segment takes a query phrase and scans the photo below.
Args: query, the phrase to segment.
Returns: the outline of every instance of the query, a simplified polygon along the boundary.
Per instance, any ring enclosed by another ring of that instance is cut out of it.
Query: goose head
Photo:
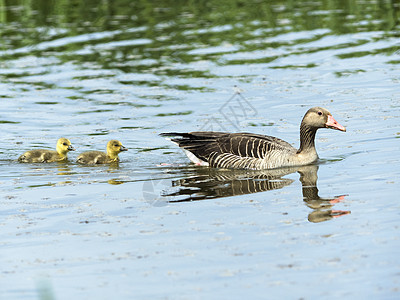
[[[75,149],[71,144],[70,140],[65,138],[60,138],[57,142],[56,150],[58,154],[62,156],[66,156],[69,151],[74,151]]]
[[[327,128],[343,131],[345,132],[346,128],[340,124],[335,120],[330,112],[326,109],[319,107],[314,107],[310,109],[309,109],[305,115],[302,121],[302,125],[312,128],[312,129]]]
[[[117,158],[119,153],[123,151],[127,151],[128,149],[122,145],[120,141],[116,140],[112,140],[107,143],[107,153],[109,157],[113,159]]]

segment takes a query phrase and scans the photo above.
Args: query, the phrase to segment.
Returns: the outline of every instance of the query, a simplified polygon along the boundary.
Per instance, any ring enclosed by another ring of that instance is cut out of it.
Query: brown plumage
[[[185,151],[191,161],[199,165],[222,168],[245,169],[254,169],[258,170],[282,167],[306,165],[316,161],[318,157],[315,147],[315,139],[316,131],[320,128],[329,128],[346,131],[344,127],[336,122],[328,110],[320,107],[315,107],[308,110],[303,119],[300,126],[300,146],[298,150],[285,141],[275,137],[249,133],[202,132],[178,133],[162,133],[161,136],[174,136],[178,138],[169,139],[175,143]]]
[[[83,164],[103,164],[115,162],[118,162],[119,160],[118,154],[123,151],[127,151],[128,149],[123,146],[120,141],[116,140],[112,140],[107,143],[107,152],[95,151],[91,151],[85,152],[79,155],[77,159],[77,162]]]
[[[64,138],[60,138],[57,142],[56,151],[52,150],[42,149],[37,149],[28,151],[21,155],[18,159],[19,162],[38,163],[43,163],[61,161],[67,161],[67,152],[75,150],[68,139]]]

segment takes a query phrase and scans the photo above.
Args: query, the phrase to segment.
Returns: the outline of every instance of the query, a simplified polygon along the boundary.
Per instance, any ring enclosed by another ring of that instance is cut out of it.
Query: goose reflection
[[[313,210],[308,216],[308,220],[315,223],[329,220],[333,218],[339,217],[350,213],[350,211],[335,210],[331,208],[333,208],[334,204],[342,202],[345,198],[346,195],[342,195],[331,198],[321,198],[318,194],[317,182],[318,176],[317,177],[318,166],[314,165],[310,165],[312,166],[303,167],[297,170],[300,175],[300,180],[302,184],[302,189],[303,199],[306,205]]]
[[[296,172],[300,173],[300,180],[302,184],[302,189],[303,199],[306,205],[313,210],[308,216],[308,221],[316,223],[328,220],[351,213],[350,211],[334,210],[332,206],[344,200],[345,195],[331,198],[323,198],[319,196],[317,185],[318,175],[317,177],[318,165],[308,165],[310,166],[295,167],[258,171],[244,171],[236,170],[222,171],[208,168],[200,169],[198,175],[182,179],[172,181],[172,187],[177,190],[173,192],[164,192],[161,196],[173,198],[168,203],[186,202],[248,194],[280,189],[291,184],[294,180],[287,178],[283,178],[283,176]]]

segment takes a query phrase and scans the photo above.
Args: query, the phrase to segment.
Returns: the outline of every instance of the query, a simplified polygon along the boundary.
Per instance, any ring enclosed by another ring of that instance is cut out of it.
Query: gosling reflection
[[[333,210],[332,208],[335,204],[344,200],[344,195],[333,198],[322,198],[318,196],[317,177],[318,166],[314,165],[309,166],[285,168],[272,170],[256,171],[221,171],[206,168],[201,170],[202,174],[183,179],[172,181],[172,186],[179,189],[177,191],[169,193],[165,193],[161,196],[170,197],[174,197],[179,199],[168,200],[170,203],[194,201],[248,194],[280,189],[291,184],[294,180],[282,177],[297,171],[300,175],[300,179],[302,186],[303,199],[306,205],[314,210],[308,216],[308,221],[316,223],[328,220],[351,213],[349,211]]]
[[[115,171],[115,170],[119,170],[120,168],[119,161],[114,161],[116,162],[109,163],[108,166],[108,172]]]
[[[57,169],[58,170],[57,175],[71,175],[72,173],[72,171],[69,165],[65,162],[58,162]]]

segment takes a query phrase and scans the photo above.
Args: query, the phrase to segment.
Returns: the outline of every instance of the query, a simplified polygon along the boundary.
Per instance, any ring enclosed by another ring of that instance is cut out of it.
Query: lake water
[[[194,1],[105,1],[3,1],[0,5],[0,169],[0,299],[337,299],[400,299],[400,154],[400,4],[396,1],[269,1]],[[193,166],[177,147],[157,134],[164,132],[206,130],[255,133],[276,136],[298,146],[300,121],[307,109],[314,106],[327,107],[338,122],[347,127],[347,132],[320,129],[316,141],[320,162],[316,165],[302,168],[260,172],[217,170]],[[25,151],[36,148],[54,148],[59,137],[68,137],[78,151],[70,152],[68,163],[22,164],[15,160]],[[109,139],[119,139],[130,151],[121,153],[119,165],[81,166],[74,162],[79,152],[104,149]]]

